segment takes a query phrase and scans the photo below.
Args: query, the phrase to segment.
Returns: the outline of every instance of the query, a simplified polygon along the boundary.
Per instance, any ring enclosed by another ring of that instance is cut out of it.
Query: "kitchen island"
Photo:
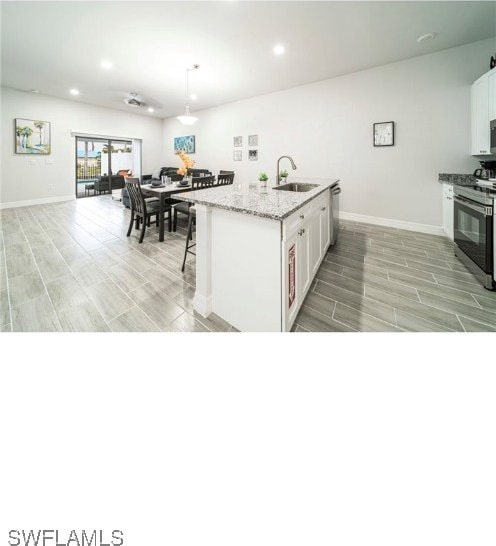
[[[194,300],[194,309],[206,318],[212,311],[242,331],[290,331],[292,324],[331,241],[332,220],[331,215],[331,187],[337,179],[298,179],[292,178],[290,182],[314,185],[309,191],[295,192],[257,185],[237,184],[200,190],[176,195],[176,199],[194,203],[196,211],[196,290]]]

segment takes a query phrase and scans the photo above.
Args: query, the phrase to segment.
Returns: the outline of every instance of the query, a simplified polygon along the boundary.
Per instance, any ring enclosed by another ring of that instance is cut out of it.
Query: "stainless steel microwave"
[[[490,122],[490,150],[491,154],[496,154],[496,119],[495,119]]]

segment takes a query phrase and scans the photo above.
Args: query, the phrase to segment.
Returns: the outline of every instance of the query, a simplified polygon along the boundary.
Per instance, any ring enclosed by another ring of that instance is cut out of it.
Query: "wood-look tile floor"
[[[138,243],[138,231],[134,230],[130,238],[125,237],[129,220],[129,211],[109,196],[98,196],[69,202],[12,209],[0,211],[0,332],[29,332],[64,331],[68,332],[189,331],[199,332],[236,330],[215,314],[205,319],[193,311],[192,302],[195,284],[195,257],[189,254],[185,273],[180,273],[186,236],[186,220],[180,219],[177,233],[166,234],[164,243],[158,242],[158,229],[154,226],[148,227],[143,244]]]
[[[496,331],[496,292],[486,290],[454,254],[454,244],[445,237],[359,223],[342,221],[337,244],[329,250],[319,270],[297,318],[293,331],[359,331],[382,332],[404,331],[415,332],[443,332],[448,331],[485,332]]]
[[[233,327],[214,314],[206,320],[193,311],[192,302],[195,284],[195,257],[189,255],[185,273],[180,272],[186,233],[184,219],[180,221],[177,233],[167,234],[164,243],[159,243],[156,227],[149,228],[143,244],[139,245],[137,231],[126,238],[130,212],[108,195],[69,202],[0,211],[0,332],[49,331],[99,332],[106,331],[234,331]],[[413,232],[342,221],[337,245],[329,250],[293,327],[298,331],[496,331],[496,293],[486,291],[453,254],[453,245],[448,239]]]

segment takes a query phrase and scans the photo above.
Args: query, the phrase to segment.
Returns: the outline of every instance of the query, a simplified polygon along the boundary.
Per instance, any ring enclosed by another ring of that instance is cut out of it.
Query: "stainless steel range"
[[[496,224],[494,219],[496,188],[488,185],[478,185],[471,187],[455,186],[454,185],[454,231],[455,253],[461,260],[481,281],[485,288],[492,290],[496,289],[495,270],[494,266],[496,262],[494,241]]]

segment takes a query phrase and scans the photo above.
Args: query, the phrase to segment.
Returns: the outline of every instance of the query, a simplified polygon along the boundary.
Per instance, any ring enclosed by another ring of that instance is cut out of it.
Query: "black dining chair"
[[[138,178],[125,178],[125,185],[129,195],[131,207],[131,216],[127,236],[131,234],[133,223],[138,230],[141,222],[142,226],[139,242],[142,244],[147,225],[150,226],[150,217],[156,216],[156,224],[158,225],[160,218],[160,203],[157,201],[148,201],[144,198]],[[168,228],[171,232],[171,207],[166,204],[164,212],[168,212]]]
[[[173,213],[173,225],[172,229],[175,232],[177,228],[177,217],[179,213],[189,216],[189,211],[192,203],[183,201],[172,205]],[[215,176],[207,176],[203,177],[194,177],[192,180],[192,190],[205,189],[214,186],[215,182]]]
[[[166,175],[171,179],[171,182],[178,182],[182,180],[183,180],[184,176],[179,174],[170,174]],[[167,199],[166,198],[166,203],[173,205],[179,203],[181,203],[181,201],[177,200],[172,197],[171,197]]]
[[[221,171],[217,178],[217,183],[216,181],[215,185],[220,186],[225,185],[229,185],[233,184],[234,177],[234,173],[226,173]]]

